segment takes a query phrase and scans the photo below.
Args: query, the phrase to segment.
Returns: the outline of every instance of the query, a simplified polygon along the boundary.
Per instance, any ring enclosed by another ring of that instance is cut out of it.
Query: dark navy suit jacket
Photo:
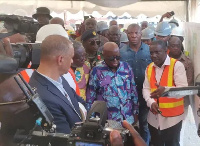
[[[44,77],[37,72],[35,71],[31,77],[30,80],[29,85],[30,83],[31,87],[36,87],[39,94],[41,98],[46,105],[50,111],[54,118],[54,121],[56,125],[56,132],[61,133],[65,133],[69,134],[71,132],[71,128],[73,127],[76,122],[80,122],[81,120],[80,116],[81,116],[79,108],[78,102],[81,102],[84,106],[85,104],[85,103],[83,99],[76,94],[74,90],[70,87],[67,81],[62,77],[62,83],[65,90],[68,94],[74,106],[74,109],[71,105],[69,101],[54,84]]]

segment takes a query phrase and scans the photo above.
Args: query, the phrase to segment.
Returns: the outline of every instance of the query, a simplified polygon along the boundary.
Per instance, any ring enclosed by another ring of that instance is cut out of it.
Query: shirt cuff
[[[154,99],[150,98],[147,103],[147,105],[150,109],[152,104],[152,103],[156,102]]]

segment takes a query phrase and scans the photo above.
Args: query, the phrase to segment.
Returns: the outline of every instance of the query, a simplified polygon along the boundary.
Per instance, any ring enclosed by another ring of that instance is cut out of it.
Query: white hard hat
[[[14,11],[13,14],[16,15],[23,16],[27,16],[28,15],[26,11],[22,9],[18,9]]]
[[[47,36],[52,35],[59,35],[63,36],[67,38],[69,38],[67,33],[63,27],[59,24],[49,24],[47,25],[43,25],[45,26],[41,27],[37,33],[36,37],[36,41],[34,42],[39,43],[41,43]]]
[[[150,39],[154,38],[154,31],[153,30],[149,28],[146,28],[142,30],[142,35],[141,39]]]
[[[97,23],[97,32],[109,29],[107,23],[103,21],[101,21]]]
[[[128,42],[129,41],[126,33],[125,32],[121,32],[120,42]]]
[[[171,35],[176,36],[180,36],[184,37],[185,36],[184,33],[183,29],[181,27],[177,27],[173,29]]]
[[[70,30],[74,31],[74,28],[70,25],[66,25],[65,28],[66,30]]]
[[[172,30],[178,26],[174,23],[169,23],[171,27]]]
[[[160,22],[157,26],[155,30],[155,34],[161,36],[166,36],[170,35],[172,30],[171,31],[171,27],[168,22],[163,22],[165,21],[161,22]]]
[[[146,27],[152,30],[155,31],[155,27],[153,25],[148,25],[150,26]]]

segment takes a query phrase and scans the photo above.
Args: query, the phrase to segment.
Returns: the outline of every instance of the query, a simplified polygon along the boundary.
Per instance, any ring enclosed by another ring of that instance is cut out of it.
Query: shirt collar
[[[167,56],[162,66],[160,67],[156,66],[158,65],[153,64],[155,67],[160,68],[161,68],[167,65],[170,65],[170,58],[167,54]]]
[[[112,70],[111,69],[105,62],[104,60],[102,63],[106,68],[107,66],[108,70]],[[118,71],[122,64],[121,60],[120,62],[119,60],[119,65],[116,71],[117,72]]]
[[[140,47],[138,50],[139,52],[139,50],[143,50],[144,44],[142,41]],[[130,44],[127,45],[130,50],[132,50],[130,46]]]
[[[178,60],[184,60],[185,61],[186,60],[186,56],[184,54],[183,52]]]
[[[63,78],[59,77],[58,81],[56,81],[49,77],[41,73],[36,70],[38,73],[47,79],[51,82],[56,86],[58,86],[62,85],[62,79]]]

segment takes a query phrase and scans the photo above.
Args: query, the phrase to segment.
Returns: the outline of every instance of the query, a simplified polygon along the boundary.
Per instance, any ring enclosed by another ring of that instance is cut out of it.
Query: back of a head
[[[36,39],[36,43],[41,43],[47,36],[52,35],[58,35],[65,36],[63,37],[69,38],[67,33],[63,27],[61,25],[57,24],[50,24],[46,25],[40,28],[38,32],[37,31]]]
[[[169,36],[171,33],[172,32],[171,27],[168,22],[162,21],[164,22],[160,22],[157,26],[155,30],[155,34],[159,36]]]
[[[55,17],[50,20],[50,24],[60,24],[63,28],[64,26],[64,20],[58,17]]]
[[[45,59],[49,58],[47,59],[53,58],[53,56],[61,55],[62,54],[67,52],[72,44],[71,41],[69,41],[66,37],[59,35],[51,35],[47,36],[42,42],[41,47],[41,60]]]

